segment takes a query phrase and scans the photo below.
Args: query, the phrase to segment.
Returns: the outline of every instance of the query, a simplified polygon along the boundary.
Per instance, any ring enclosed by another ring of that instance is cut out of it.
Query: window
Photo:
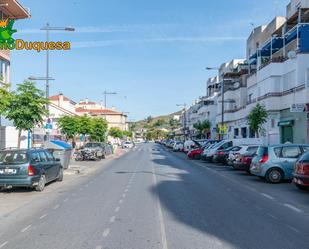
[[[248,98],[248,102],[251,103],[252,103],[252,101],[253,93],[249,94]]]
[[[271,128],[275,128],[275,122],[276,124],[275,120],[276,119],[271,119]]]
[[[247,127],[243,127],[242,129],[241,127],[241,134],[243,138],[247,138]]]
[[[240,129],[236,128],[234,130],[234,137],[238,137],[239,135],[239,130]]]
[[[0,164],[22,164],[27,162],[27,156],[25,152],[11,151],[5,151],[0,153]]]
[[[30,159],[31,163],[35,163],[40,161],[39,155],[36,151],[35,153],[31,153]]]
[[[282,147],[276,147],[275,149],[274,147],[274,152],[277,157],[280,157],[281,155],[281,151]]]
[[[54,156],[49,152],[45,152],[47,157],[47,160],[50,161],[54,161]]]
[[[301,153],[300,147],[296,146],[292,146],[290,147],[283,147],[282,150],[282,157],[285,158],[298,158]]]
[[[251,138],[255,138],[255,133],[250,127],[249,129],[249,137]]]
[[[47,162],[48,160],[44,151],[40,151],[42,152],[39,152],[39,157],[40,155],[41,162]]]

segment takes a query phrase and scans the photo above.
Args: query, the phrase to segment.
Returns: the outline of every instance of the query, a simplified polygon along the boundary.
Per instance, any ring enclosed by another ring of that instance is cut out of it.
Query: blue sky
[[[251,31],[251,23],[258,25],[269,22],[276,14],[285,15],[286,0],[258,0],[233,0],[210,1],[202,0],[158,0],[154,1],[136,0],[52,0],[19,0],[22,4],[31,10],[32,19],[20,20],[15,25],[19,32],[13,37],[33,41],[44,41],[45,35],[39,30],[47,21],[53,26],[73,26],[77,31],[73,33],[53,32],[51,40],[71,41],[73,50],[51,52],[50,75],[56,79],[51,86],[51,94],[62,92],[67,96],[76,101],[86,98],[102,102],[104,90],[115,91],[119,94],[108,98],[108,106],[114,105],[119,111],[130,112],[129,116],[130,120],[138,120],[150,115],[167,114],[178,110],[177,103],[190,103],[199,96],[205,95],[206,79],[216,73],[203,70],[207,66],[217,66],[232,59],[245,57],[245,49],[246,39]],[[21,82],[30,75],[45,76],[45,52],[13,51],[11,58],[11,78],[13,86]],[[38,82],[39,87],[44,88],[44,82]]]

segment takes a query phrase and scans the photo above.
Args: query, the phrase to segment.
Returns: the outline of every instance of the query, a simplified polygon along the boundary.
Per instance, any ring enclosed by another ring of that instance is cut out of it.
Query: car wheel
[[[195,161],[196,160],[200,160],[201,159],[201,155],[197,154],[195,155],[194,156]]]
[[[57,180],[58,181],[60,182],[63,181],[63,168],[61,167],[59,171],[58,177]]]
[[[275,168],[274,169],[270,169],[266,174],[266,178],[267,182],[272,183],[280,183],[283,179],[284,176],[282,170]]]
[[[36,191],[42,192],[43,191],[45,187],[46,181],[45,175],[41,175],[40,179],[37,186],[35,187]]]
[[[309,187],[307,186],[302,185],[298,184],[295,184],[298,189],[303,190],[308,190]]]

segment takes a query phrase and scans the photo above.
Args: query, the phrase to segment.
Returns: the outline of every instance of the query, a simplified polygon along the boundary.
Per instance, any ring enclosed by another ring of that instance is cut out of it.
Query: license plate
[[[15,169],[0,169],[0,174],[16,174],[17,172],[17,170]]]

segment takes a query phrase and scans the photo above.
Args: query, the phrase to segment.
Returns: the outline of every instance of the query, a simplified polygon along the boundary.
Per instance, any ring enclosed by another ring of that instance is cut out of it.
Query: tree
[[[110,127],[109,134],[110,136],[114,138],[119,138],[120,140],[123,136],[123,132],[117,127],[112,127],[111,129]]]
[[[43,118],[49,113],[44,106],[49,102],[44,96],[44,92],[35,87],[35,83],[30,81],[24,81],[24,84],[17,84],[17,90],[11,94],[10,100],[4,113],[5,117],[13,122],[14,126],[18,129],[18,148],[20,148],[21,134],[22,130],[32,130],[35,126],[43,124]]]
[[[92,128],[90,132],[91,139],[95,140],[96,141],[101,142],[105,140],[107,129],[108,125],[106,120],[102,118],[98,117],[96,117],[91,120],[91,122]]]
[[[152,116],[148,116],[146,119],[146,122],[149,123],[153,120]]]
[[[258,103],[257,104],[251,111],[248,117],[248,121],[250,129],[255,133],[258,138],[259,136],[259,134],[264,131],[263,126],[263,124],[267,122],[267,120],[268,114],[266,109],[265,106],[262,105]]]
[[[4,114],[7,109],[10,102],[10,99],[12,96],[8,89],[9,85],[5,85],[5,86],[0,87],[0,115]]]
[[[133,136],[133,132],[131,131],[123,131],[123,136],[124,136],[128,138],[132,138]]]
[[[164,125],[165,121],[163,119],[159,119],[154,123],[154,127],[160,127]]]
[[[61,133],[65,135],[67,139],[73,139],[73,141],[75,137],[78,133],[79,127],[78,121],[78,117],[74,116],[70,116],[66,115],[68,116],[63,116],[59,118],[57,122],[60,129]]]
[[[203,122],[198,121],[198,122],[193,125],[193,126],[198,132],[199,136],[206,135],[210,132],[211,124],[212,123],[208,120],[204,120]]]
[[[77,128],[78,134],[85,135],[83,136],[90,135],[92,132],[92,121],[90,117],[86,115],[85,115],[77,117],[78,128],[77,126]]]

